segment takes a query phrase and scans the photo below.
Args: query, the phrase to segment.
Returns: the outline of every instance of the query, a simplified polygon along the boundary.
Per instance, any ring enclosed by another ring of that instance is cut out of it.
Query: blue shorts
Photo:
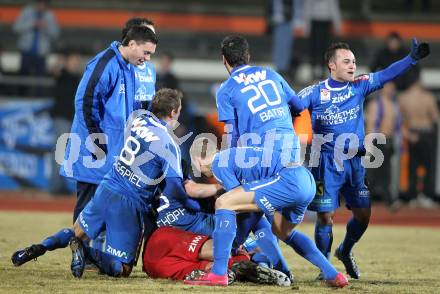
[[[255,191],[255,197],[254,201],[268,217],[272,217],[275,211],[279,211],[291,222],[297,224],[302,221],[307,207],[312,200],[316,192],[316,186],[312,174],[304,167],[301,166],[297,167],[284,168],[276,175],[267,179],[247,183],[242,186],[246,192]]]
[[[78,220],[81,227],[87,236],[91,239],[95,239],[101,231],[106,230],[106,241],[105,252],[113,256],[122,263],[131,264],[136,256],[137,249],[142,238],[142,228],[143,224],[141,212],[137,209],[133,203],[120,194],[115,193],[108,189],[105,185],[100,184],[94,196],[80,214]]]
[[[309,210],[320,212],[330,212],[336,210],[340,205],[339,192],[344,196],[347,208],[369,208],[371,205],[368,188],[365,182],[365,168],[361,165],[361,156],[356,156],[343,162],[344,171],[337,171],[333,154],[330,152],[321,152],[319,166],[311,168],[317,184],[316,195],[309,207]]]
[[[203,212],[191,212],[184,208],[177,208],[175,209],[160,213],[157,222],[158,227],[171,226],[182,230],[204,235],[211,236],[214,230],[215,223],[214,219],[214,215]]]

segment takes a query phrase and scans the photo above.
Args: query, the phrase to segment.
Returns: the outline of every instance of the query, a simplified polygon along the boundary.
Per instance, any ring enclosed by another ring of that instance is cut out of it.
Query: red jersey
[[[143,271],[147,273],[151,278],[169,278],[179,280],[183,280],[186,275],[194,270],[198,269],[205,270],[206,266],[211,261],[205,260],[200,260],[198,256],[203,244],[210,238],[208,236],[197,234],[191,232],[185,231],[171,227],[161,227],[154,232],[149,239],[144,248],[143,257]]]

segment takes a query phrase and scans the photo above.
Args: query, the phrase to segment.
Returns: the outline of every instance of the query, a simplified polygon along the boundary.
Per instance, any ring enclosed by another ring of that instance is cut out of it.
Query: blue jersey
[[[106,185],[113,191],[120,193],[137,205],[142,209],[147,209],[147,207],[152,201],[158,186],[165,177],[175,177],[182,178],[180,151],[177,145],[173,140],[164,123],[148,115],[141,115],[135,119],[131,125],[130,134],[125,141],[119,157],[110,171],[103,179],[102,184]]]
[[[159,227],[166,226],[172,226],[181,228],[185,230],[190,230],[194,227],[197,226],[206,218],[207,214],[199,211],[196,209],[187,209],[188,203],[189,201],[191,206],[197,206],[199,205],[197,201],[192,199],[186,194],[183,183],[182,181],[169,181],[170,177],[166,177],[164,182],[165,188],[161,191],[159,205],[156,209],[158,214],[157,219],[157,224]],[[182,199],[180,199],[174,196],[178,193]]]
[[[353,133],[359,140],[359,147],[364,148],[364,140],[365,134],[364,127],[363,106],[364,100],[367,95],[383,86],[378,73],[369,73],[371,74],[361,76],[352,82],[341,83],[328,79],[306,88],[298,93],[299,97],[301,98],[305,108],[308,108],[311,114],[312,126],[315,140],[316,134],[326,135],[333,134],[333,138],[331,138],[323,144],[322,149],[331,151],[336,148],[347,151],[350,148],[354,148],[354,145],[349,145],[349,140],[341,140],[337,141],[338,136],[345,133]],[[340,146],[335,145],[340,142]]]
[[[229,78],[221,86],[217,93],[216,101],[218,110],[219,120],[224,121],[235,120],[237,124],[239,136],[250,133],[257,134],[261,141],[247,142],[246,146],[263,146],[265,140],[265,136],[272,132],[281,135],[288,134],[291,143],[288,143],[289,147],[299,148],[299,142],[294,132],[291,114],[290,115],[289,105],[296,107],[301,104],[295,93],[282,77],[276,72],[266,68],[254,66],[244,65],[233,69]],[[281,144],[284,137],[277,138],[270,138]],[[303,109],[295,109],[296,113]],[[246,143],[242,141],[241,144]]]
[[[263,179],[266,179],[275,175],[281,171],[285,166],[282,162],[281,155],[282,153],[278,151],[271,152],[267,152],[267,150],[259,147],[233,147],[235,148],[226,149],[215,155],[212,165],[212,171],[214,176],[223,187],[227,191],[246,183]]]
[[[126,120],[134,109],[135,84],[134,79],[134,66],[125,61],[118,49],[120,42],[113,42],[110,47],[100,53],[88,63],[75,95],[75,114],[71,130],[72,134],[66,149],[65,158],[59,174],[83,182],[98,184],[111,168],[122,147]],[[97,155],[89,136],[95,133],[104,133],[107,138],[107,144],[101,146],[105,154],[105,159],[98,160],[91,155]]]
[[[154,67],[151,63],[145,62],[141,65],[135,67],[135,83],[136,88],[135,97],[135,109],[145,109],[150,110],[152,100],[155,94],[156,72]]]

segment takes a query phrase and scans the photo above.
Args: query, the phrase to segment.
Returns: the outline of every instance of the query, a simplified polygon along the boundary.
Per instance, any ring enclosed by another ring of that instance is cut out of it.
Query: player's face
[[[353,53],[351,50],[341,49],[337,49],[335,58],[329,64],[331,71],[332,78],[338,81],[344,82],[353,81],[355,76],[356,66],[356,61]]]
[[[146,61],[150,61],[151,57],[155,52],[156,48],[156,44],[150,42],[138,43],[132,40],[129,44],[129,56],[128,58],[130,63],[135,65],[137,66],[141,65]]]

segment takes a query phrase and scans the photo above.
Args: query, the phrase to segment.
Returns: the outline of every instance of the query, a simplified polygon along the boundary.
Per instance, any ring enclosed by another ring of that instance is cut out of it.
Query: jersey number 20
[[[281,97],[278,89],[275,84],[272,80],[265,80],[260,82],[256,85],[251,85],[244,87],[241,91],[243,94],[250,91],[254,91],[254,95],[248,101],[248,106],[253,115],[254,114],[261,110],[265,109],[269,106],[275,106],[281,103]],[[264,102],[261,101],[260,97],[264,97]]]

